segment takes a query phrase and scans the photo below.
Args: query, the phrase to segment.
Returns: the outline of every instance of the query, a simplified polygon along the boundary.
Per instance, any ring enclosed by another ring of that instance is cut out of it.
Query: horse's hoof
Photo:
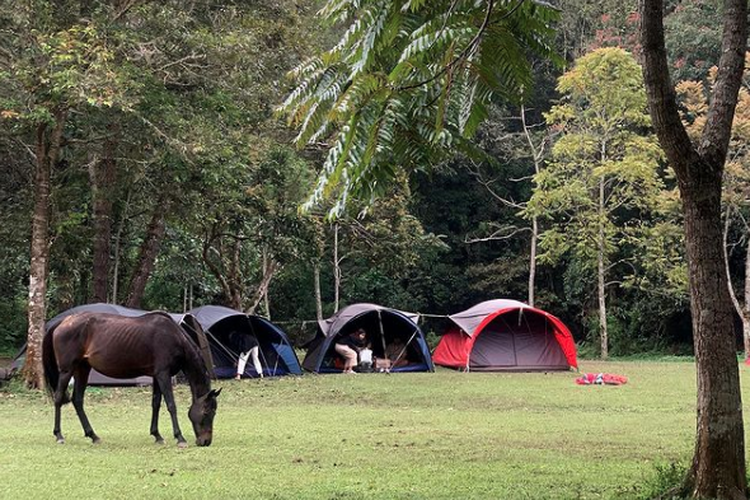
[[[162,438],[157,438],[159,439],[155,439],[155,444],[160,445],[164,445],[165,443],[164,439]]]
[[[102,440],[98,437],[96,437],[92,439],[92,443],[95,445],[101,444]]]
[[[183,441],[177,443],[178,448],[183,449],[187,448],[188,446],[187,442]]]
[[[63,438],[57,438],[56,442],[58,443],[56,444],[65,444],[65,439]]]

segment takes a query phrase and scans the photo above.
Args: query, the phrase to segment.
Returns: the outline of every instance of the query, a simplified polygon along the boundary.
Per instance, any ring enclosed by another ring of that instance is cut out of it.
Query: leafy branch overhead
[[[553,57],[550,44],[553,34],[550,26],[557,14],[548,4],[529,0],[488,0],[483,2],[454,0],[330,0],[318,13],[331,23],[345,23],[348,27],[337,44],[329,50],[302,63],[290,73],[297,86],[278,109],[298,131],[295,141],[299,148],[330,139],[329,150],[314,190],[305,205],[308,210],[329,196],[336,198],[331,214],[340,215],[351,197],[367,200],[383,194],[389,181],[395,180],[399,171],[423,168],[444,157],[449,149],[472,150],[467,141],[487,116],[489,103],[494,96],[519,102],[524,90],[530,88],[532,80],[529,56]]]

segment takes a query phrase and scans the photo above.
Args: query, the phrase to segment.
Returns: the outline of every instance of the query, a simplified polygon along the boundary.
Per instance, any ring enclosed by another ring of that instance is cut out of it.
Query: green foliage
[[[53,167],[50,241],[51,249],[48,316],[91,299],[93,229],[90,167],[109,155],[116,161],[116,178],[107,197],[112,200],[112,257],[118,256],[118,274],[110,267],[109,288],[117,280],[119,293],[110,299],[122,303],[153,211],[164,211],[167,228],[142,307],[182,310],[186,292],[195,305],[228,300],[219,279],[208,269],[202,254],[212,230],[243,237],[236,280],[247,303],[261,279],[264,252],[279,262],[269,294],[273,319],[298,323],[315,318],[312,265],[320,264],[324,315],[333,312],[332,232],[321,212],[332,206],[339,211],[347,188],[350,216],[339,216],[343,262],[342,301],[376,300],[399,307],[433,313],[454,312],[491,297],[525,298],[528,241],[523,232],[506,241],[468,245],[467,240],[505,225],[523,226],[517,209],[499,205],[468,171],[479,168],[494,179],[498,194],[512,201],[530,197],[530,161],[518,139],[513,102],[523,102],[531,123],[538,123],[553,97],[558,71],[545,57],[553,40],[568,63],[592,46],[629,45],[634,2],[557,1],[560,18],[538,2],[493,2],[489,23],[478,39],[489,2],[363,1],[327,2],[323,13],[340,22],[321,27],[313,9],[324,2],[294,0],[129,2],[122,13],[115,3],[0,1],[0,158],[0,238],[4,250],[0,255],[0,350],[13,352],[25,336],[35,124],[51,123],[56,109],[68,108],[61,161]],[[663,191],[655,209],[632,206],[615,212],[618,252],[611,258],[625,286],[610,292],[618,355],[644,349],[662,349],[661,342],[680,342],[689,351],[689,331],[678,199]],[[568,252],[538,268],[537,304],[563,318],[578,338],[586,338],[584,310],[592,308],[594,269]],[[682,37],[683,53],[711,59],[689,43],[716,30],[706,2],[680,2],[693,16],[671,27],[683,12],[671,4],[667,25],[678,37],[705,13],[702,31]],[[296,206],[308,197],[327,158],[320,153],[337,143],[348,159],[332,165],[322,209],[300,216]],[[291,118],[301,126],[291,132],[271,114],[275,104],[292,95]],[[729,255],[736,283],[744,276],[738,247]],[[285,146],[297,135],[311,145],[297,156]],[[629,176],[633,164],[608,167],[618,176]],[[737,199],[742,199],[743,171],[731,170],[737,177]],[[222,252],[229,264],[231,238],[225,235]],[[568,148],[592,148],[590,141],[568,142]],[[482,163],[454,153],[482,154]],[[295,83],[283,76],[297,66]],[[220,244],[215,239],[209,246],[212,259]],[[675,181],[662,174],[670,189]]]
[[[622,218],[626,211],[649,212],[657,201],[663,185],[656,170],[662,154],[653,135],[640,135],[649,122],[639,68],[633,57],[620,49],[600,49],[580,59],[574,68],[560,78],[558,90],[564,94],[564,101],[552,108],[546,117],[550,125],[559,129],[561,136],[552,149],[552,161],[535,177],[536,189],[525,213],[550,218],[554,224],[541,235],[542,259],[554,263],[568,253],[584,261],[595,262],[602,250],[607,267],[625,242],[627,220]]]
[[[717,64],[721,53],[722,3],[702,0],[689,0],[675,3],[673,9],[669,12],[664,21],[666,36],[667,51],[670,56],[670,73],[674,82],[685,80],[705,80],[711,67]]]
[[[398,172],[422,169],[456,149],[469,148],[466,139],[472,136],[487,115],[489,102],[493,95],[517,99],[532,85],[528,53],[550,57],[551,22],[556,12],[543,3],[502,1],[483,3],[464,1],[417,2],[400,0],[332,1],[326,3],[320,14],[329,22],[348,23],[348,29],[332,49],[306,61],[290,73],[298,85],[279,108],[299,131],[296,142],[300,147],[333,137],[314,192],[305,206],[309,209],[332,195],[337,199],[331,213],[341,215],[350,197],[367,201],[386,192],[387,182],[397,177]]]
[[[619,48],[602,48],[594,51],[578,60],[573,68],[559,78],[558,90],[563,94],[562,102],[554,106],[546,116],[548,124],[561,133],[552,150],[552,161],[534,177],[535,189],[525,213],[529,217],[540,217],[548,221],[540,238],[541,262],[555,263],[570,258],[569,269],[580,269],[578,274],[566,273],[566,277],[579,276],[584,284],[581,291],[594,288],[591,284],[597,281],[605,286],[622,283],[622,274],[633,274],[621,269],[624,263],[630,262],[631,270],[638,260],[636,253],[628,254],[627,250],[634,242],[644,242],[649,233],[644,224],[636,224],[637,219],[647,219],[657,206],[664,188],[658,169],[662,154],[655,137],[644,132],[650,123],[639,66],[630,54]],[[623,335],[616,320],[612,326],[612,342]],[[597,295],[599,301],[606,300],[600,288]],[[599,331],[590,327],[588,332]]]

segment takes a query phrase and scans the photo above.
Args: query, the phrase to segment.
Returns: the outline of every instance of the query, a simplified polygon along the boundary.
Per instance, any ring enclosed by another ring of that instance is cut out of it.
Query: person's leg
[[[251,348],[249,352],[252,358],[253,363],[255,370],[260,378],[264,378],[263,369],[259,357],[259,346],[256,345],[255,347]]]
[[[242,375],[244,373],[247,361],[251,353],[248,351],[240,354],[237,367],[237,370],[235,378],[236,380],[240,380]]]
[[[335,351],[344,358],[344,373],[352,373],[354,368],[357,363],[357,354],[354,350],[349,347],[345,345],[339,344],[335,344]]]

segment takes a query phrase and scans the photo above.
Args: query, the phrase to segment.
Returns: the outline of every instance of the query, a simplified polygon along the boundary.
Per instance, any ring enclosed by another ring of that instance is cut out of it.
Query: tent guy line
[[[274,323],[281,325],[300,325],[305,326],[308,324],[317,324],[319,320],[299,320],[295,321],[289,320],[282,320],[280,321],[274,320]],[[450,318],[450,315],[442,314],[434,314],[415,312],[414,315],[419,319],[423,317],[426,318],[434,318],[439,319],[446,318]],[[265,316],[260,315],[261,318]]]

